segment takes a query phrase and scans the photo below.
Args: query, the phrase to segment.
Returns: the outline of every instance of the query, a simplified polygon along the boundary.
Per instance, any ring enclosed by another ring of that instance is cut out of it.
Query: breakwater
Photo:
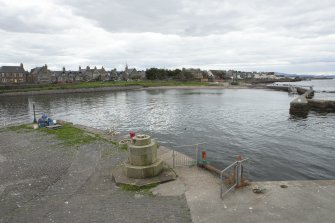
[[[28,96],[35,95],[39,95],[58,94],[79,93],[99,92],[118,91],[131,90],[140,89],[143,87],[141,86],[113,86],[111,87],[107,87],[87,88],[67,89],[46,90],[36,91],[19,92],[15,92],[1,93],[0,96],[20,96],[24,95]]]
[[[308,105],[311,109],[316,110],[318,110],[326,112],[335,112],[335,101],[329,100],[324,100],[312,99],[308,99]]]
[[[308,103],[308,99],[306,98],[311,98],[314,96],[314,92],[313,90],[309,90],[307,91],[298,97],[293,100],[290,104],[290,114],[293,115],[303,116],[307,116],[308,113],[310,108]]]
[[[279,91],[291,92],[292,87],[295,88],[298,94],[301,95],[305,93],[310,90],[312,89],[309,89],[302,87],[290,85],[267,85],[267,88]],[[310,96],[314,96],[314,91],[312,90],[313,91],[309,93]]]
[[[314,90],[310,88],[294,86],[290,85],[271,85],[267,86],[267,87],[274,90],[290,92],[291,92],[293,87],[299,95],[299,96],[292,101],[291,101],[290,105],[290,109],[289,111],[291,115],[303,116],[307,116],[308,112],[312,110],[319,112],[335,112],[335,101],[331,100],[326,100],[312,99],[314,96]]]

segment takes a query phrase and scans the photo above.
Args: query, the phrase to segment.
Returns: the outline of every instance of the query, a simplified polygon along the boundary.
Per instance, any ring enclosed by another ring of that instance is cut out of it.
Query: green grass
[[[137,86],[148,87],[171,86],[208,86],[208,83],[191,81],[184,82],[178,81],[131,81],[127,82],[123,81],[118,81],[116,82],[85,82],[77,83],[55,84],[50,84],[34,86],[26,86],[25,88],[11,89],[2,89],[1,88],[0,93],[15,92],[41,91],[42,90],[53,90],[70,89],[93,88],[105,87],[122,86]]]
[[[76,128],[69,124],[64,124],[61,128],[55,129],[39,128],[38,130],[42,132],[46,132],[46,133],[55,135],[57,138],[63,141],[64,145],[71,146],[85,144],[87,144],[99,139],[101,137],[90,134],[88,134],[84,131],[80,129]]]
[[[157,186],[158,185],[157,183],[153,183],[153,184],[146,185],[144,186],[129,185],[123,184],[125,185],[121,185],[121,189],[125,191],[136,191],[136,192],[140,191],[146,193],[148,193],[150,189],[151,189]]]
[[[8,130],[13,131],[19,132],[22,131],[33,130],[32,125],[24,124],[20,124],[22,125],[15,126],[11,126],[7,128]]]

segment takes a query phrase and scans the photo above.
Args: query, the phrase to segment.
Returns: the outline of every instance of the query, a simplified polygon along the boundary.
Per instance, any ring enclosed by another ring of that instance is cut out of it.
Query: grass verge
[[[25,86],[20,88],[10,89],[0,89],[0,93],[15,92],[41,91],[42,90],[55,90],[70,89],[93,88],[105,87],[130,86],[154,87],[165,86],[208,86],[208,83],[203,82],[189,81],[186,82],[182,81],[131,81],[127,82],[123,81],[118,81],[114,82],[86,82],[76,83],[54,84],[50,84],[34,86],[35,85],[29,86]]]
[[[37,129],[42,132],[46,132],[46,133],[55,135],[57,138],[63,141],[65,145],[72,146],[76,145],[87,144],[99,139],[100,139],[100,137],[92,134],[88,134],[84,131],[80,129],[76,128],[69,124],[64,124],[61,128],[55,129],[51,129],[41,128]]]
[[[8,130],[13,131],[19,132],[22,131],[32,130],[32,125],[24,124],[20,124],[22,125],[15,126],[11,126],[7,128]]]

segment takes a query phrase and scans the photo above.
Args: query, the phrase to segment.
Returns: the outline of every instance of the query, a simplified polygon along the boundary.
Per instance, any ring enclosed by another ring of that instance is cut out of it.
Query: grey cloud
[[[105,0],[101,1],[97,1],[65,0],[60,0],[64,4],[70,5],[75,13],[95,21],[102,27],[107,30],[113,32],[129,32],[133,33],[142,32],[154,32],[166,34],[191,35],[203,35],[223,33],[238,29],[239,21],[232,22],[231,17],[235,17],[243,16],[241,12],[230,7],[225,10],[221,13],[215,12],[213,6],[196,11],[192,10],[195,6],[193,1],[188,2],[177,0],[166,1],[158,0],[144,0],[140,1],[124,0],[109,1]],[[202,4],[204,7],[210,4]],[[221,1],[212,1],[216,3]]]
[[[302,72],[334,72],[335,50],[335,16],[334,1],[321,0],[317,1],[301,0],[291,1],[267,0],[213,0],[209,1],[195,0],[173,0],[169,1],[153,0],[108,0],[93,1],[83,0],[52,0],[40,2],[35,0],[21,2],[16,0],[0,0],[0,37],[2,41],[0,59],[1,63],[9,64],[22,62],[29,67],[39,66],[46,63],[59,69],[64,65],[69,69],[77,69],[79,65],[103,65],[108,68],[116,67],[121,70],[126,62],[132,66],[144,69],[153,66],[171,68],[189,66],[200,68],[262,70],[297,73]]]
[[[275,0],[257,0],[253,1],[245,0],[238,1],[228,0],[214,0],[210,1],[190,0],[173,0],[169,1],[157,0],[147,0],[137,1],[129,0],[99,1],[59,0],[64,4],[70,5],[76,14],[80,15],[95,21],[102,27],[111,32],[154,32],[166,34],[171,34],[201,36],[213,34],[223,34],[234,31],[261,28],[267,31],[278,32],[284,31],[293,35],[301,36],[333,33],[335,28],[332,22],[328,22],[333,18],[335,2],[327,0],[314,1],[308,0],[299,0],[286,2]]]

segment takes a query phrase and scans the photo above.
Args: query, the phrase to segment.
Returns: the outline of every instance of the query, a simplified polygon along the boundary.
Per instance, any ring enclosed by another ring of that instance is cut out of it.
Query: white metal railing
[[[204,143],[199,143],[190,145],[186,145],[178,146],[173,147],[173,151],[172,155],[173,159],[173,167],[188,166],[196,165],[198,163],[199,159],[200,146],[206,144],[206,142],[202,142]],[[190,157],[176,150],[176,148],[186,148],[192,151],[187,154],[195,154]]]
[[[221,171],[220,176],[220,194],[221,200],[227,194],[235,188],[237,188],[241,186],[243,186],[245,179],[249,176],[246,176],[247,171],[245,171],[245,169],[248,163],[249,159],[242,159],[244,160],[236,161]]]

